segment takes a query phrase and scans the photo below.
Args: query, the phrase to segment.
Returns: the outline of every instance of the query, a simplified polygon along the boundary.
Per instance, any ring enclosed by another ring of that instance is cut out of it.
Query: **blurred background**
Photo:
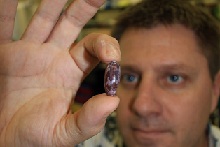
[[[141,1],[142,0],[106,0],[106,3],[102,6],[97,14],[87,23],[75,42],[78,41],[88,34],[94,32],[104,33],[109,35],[112,27],[116,21],[118,16],[124,9]],[[104,74],[105,66],[101,62],[82,83],[78,91],[75,99],[75,103],[73,106],[73,111],[78,110],[81,106],[85,102],[94,95],[101,93],[104,93],[103,83],[104,81]],[[20,38],[32,17],[38,6],[41,0],[19,0],[16,17],[15,23],[15,27],[13,37],[14,40],[18,40]],[[220,0],[189,0],[192,4],[201,6],[210,11],[212,15],[220,21]],[[220,102],[218,107],[211,117],[210,120],[212,123],[218,125],[220,128]],[[69,0],[66,6],[67,8],[69,4],[74,0]]]
[[[141,1],[142,0],[106,0],[106,2],[101,8],[98,13],[94,16],[92,20],[90,20],[84,28],[80,35],[78,39],[80,40],[83,37],[89,33],[94,32],[99,32],[109,34],[111,29],[111,27],[115,22],[117,18],[121,11],[127,7]],[[16,18],[16,22],[14,32],[14,40],[16,40],[20,38],[24,31],[27,26],[27,25],[37,8],[41,0],[19,0],[18,11]],[[209,10],[216,18],[220,20],[220,0],[187,0],[196,5],[200,5]],[[69,0],[66,7],[70,4],[69,3],[73,1],[74,0]]]

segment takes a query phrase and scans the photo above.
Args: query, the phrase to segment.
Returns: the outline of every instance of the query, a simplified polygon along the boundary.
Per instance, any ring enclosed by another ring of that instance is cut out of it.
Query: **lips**
[[[151,135],[149,134],[154,135],[158,135],[166,133],[168,133],[168,130],[162,129],[156,129],[158,128],[152,129],[146,129],[136,128],[132,128],[132,131],[135,132],[144,134],[149,135],[147,134]]]
[[[164,140],[162,139],[166,137],[172,132],[169,129],[165,128],[158,127],[156,128],[146,128],[136,127],[132,127],[131,130],[132,130],[132,134],[136,141],[140,143],[141,144],[155,144],[159,143],[156,141]]]

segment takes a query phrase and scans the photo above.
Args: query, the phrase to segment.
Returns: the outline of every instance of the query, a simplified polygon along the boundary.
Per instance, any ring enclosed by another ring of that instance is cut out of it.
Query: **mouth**
[[[171,133],[168,129],[158,128],[147,129],[143,128],[132,128],[132,132],[135,139],[139,142],[143,143],[151,141],[156,141],[163,140],[164,137],[168,137],[166,136],[169,135]]]

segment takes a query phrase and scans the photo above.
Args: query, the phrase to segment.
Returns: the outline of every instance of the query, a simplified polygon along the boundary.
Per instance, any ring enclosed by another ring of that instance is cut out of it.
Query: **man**
[[[144,0],[143,2],[130,8],[122,14],[113,30],[113,36],[119,40],[122,56],[120,64],[122,69],[121,82],[116,93],[120,97],[120,102],[116,112],[117,122],[118,128],[115,127],[114,119],[110,118],[104,131],[81,145],[81,146],[126,147],[220,147],[220,131],[209,123],[209,115],[213,112],[217,105],[220,91],[220,64],[219,60],[220,46],[219,42],[220,38],[219,24],[210,16],[201,9],[190,5],[187,1],[179,0]]]
[[[107,63],[113,60],[120,61],[120,51],[117,41],[113,38],[106,35],[96,34],[91,34],[73,47],[70,46],[74,41],[84,25],[96,12],[99,7],[104,3],[104,0],[76,0],[64,11],[62,10],[68,0],[42,0],[40,6],[21,39],[17,41],[12,41],[12,35],[17,4],[19,0],[0,0],[0,97],[0,147],[60,147],[73,146],[98,133],[104,126],[106,117],[117,107],[119,101],[118,97],[110,97],[102,94],[95,96],[79,111],[73,114],[69,113],[70,104],[81,82],[94,67],[101,61]]]

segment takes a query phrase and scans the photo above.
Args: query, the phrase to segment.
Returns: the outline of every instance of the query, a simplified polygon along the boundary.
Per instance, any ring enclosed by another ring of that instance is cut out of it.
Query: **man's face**
[[[209,145],[205,135],[205,131],[210,113],[214,110],[218,96],[216,89],[211,79],[206,58],[201,53],[195,37],[191,31],[180,25],[173,25],[169,27],[158,26],[152,29],[128,29],[123,35],[120,41],[122,56],[122,60],[120,64],[122,68],[122,73],[121,82],[117,90],[117,94],[121,100],[117,112],[117,119],[119,128],[128,147],[204,147]]]

